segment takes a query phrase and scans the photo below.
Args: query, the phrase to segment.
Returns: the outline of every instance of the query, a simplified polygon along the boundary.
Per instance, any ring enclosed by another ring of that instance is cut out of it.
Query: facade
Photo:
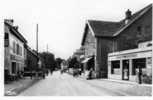
[[[31,47],[26,46],[27,55],[26,58],[27,58],[25,62],[26,62],[26,65],[25,70],[28,71],[32,71],[37,69],[38,67],[38,61],[39,57],[38,57],[36,52],[30,48]]]
[[[152,4],[133,14],[132,13],[129,9],[126,13],[125,12],[126,18],[118,22],[102,21],[92,20],[88,20],[86,23],[86,25],[82,41],[82,45],[85,49],[85,55],[86,57],[92,55],[96,56],[95,57],[95,63],[94,65],[97,79],[98,78],[107,78],[108,76],[108,53],[110,53],[125,50],[134,49],[138,48],[138,44],[141,42],[150,41],[152,41],[152,16]]]
[[[142,69],[142,73],[143,75],[152,76],[152,45],[148,45],[153,43],[151,41],[142,43],[139,44],[144,46],[139,46],[139,48],[135,49],[125,50],[118,52],[109,53],[108,56],[108,78],[122,80],[126,80],[135,81],[133,82],[138,81],[138,73],[140,68]],[[145,44],[145,47],[144,45]]]
[[[24,48],[24,47],[27,42],[23,36],[18,32],[18,28],[17,26],[13,26],[13,20],[5,20],[4,23],[4,31],[5,33],[4,38],[5,54],[5,59],[4,63],[5,75],[6,73],[12,76],[16,76],[19,73],[24,71],[24,67],[26,66],[25,64],[25,60],[26,52]]]

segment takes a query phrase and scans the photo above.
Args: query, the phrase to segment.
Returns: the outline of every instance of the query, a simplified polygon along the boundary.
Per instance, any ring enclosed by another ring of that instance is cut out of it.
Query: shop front
[[[152,47],[149,47],[145,48],[141,49],[143,48],[141,48],[129,50],[122,51],[118,52],[110,53],[108,55],[108,78],[121,80],[125,80],[134,81],[134,82],[138,81],[138,73],[140,73],[148,75],[152,75]]]
[[[11,75],[15,76],[19,73],[24,71],[24,58],[14,55],[11,54],[10,61],[11,61],[10,74]]]

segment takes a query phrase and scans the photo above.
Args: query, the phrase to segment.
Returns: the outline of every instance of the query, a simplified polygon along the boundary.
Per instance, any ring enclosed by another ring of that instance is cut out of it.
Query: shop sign
[[[137,54],[130,54],[128,55],[123,55],[115,57],[118,59],[123,58],[130,58],[137,57]]]
[[[16,55],[12,55],[10,56],[11,60],[16,60],[17,61],[24,62],[24,60],[20,57],[14,56]]]

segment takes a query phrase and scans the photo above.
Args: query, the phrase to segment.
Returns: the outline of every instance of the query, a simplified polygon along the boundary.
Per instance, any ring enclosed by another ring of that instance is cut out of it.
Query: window
[[[22,57],[22,47],[20,45],[20,54]]]
[[[21,54],[20,53],[19,48],[20,50],[19,44],[15,45],[17,46],[17,55]]]
[[[111,64],[111,74],[120,74],[120,61],[112,61]]]
[[[133,65],[132,70],[132,75],[136,75],[137,73],[138,68],[146,68],[146,59],[144,58],[140,58],[138,59],[133,59],[133,63],[132,67]]]
[[[16,53],[16,45],[14,41],[13,44],[13,53]]]
[[[3,38],[8,39],[9,39],[9,34],[7,33],[5,33],[5,37]]]
[[[137,29],[139,35],[143,34],[142,33],[142,27],[140,26],[138,26]]]

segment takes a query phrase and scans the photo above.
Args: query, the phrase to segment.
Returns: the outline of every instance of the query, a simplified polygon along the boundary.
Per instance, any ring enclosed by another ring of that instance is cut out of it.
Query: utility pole
[[[38,55],[38,23],[36,26],[36,49]]]
[[[36,46],[37,58],[37,66],[39,69],[39,63],[38,50],[38,24],[36,24]]]
[[[47,54],[48,52],[48,43],[47,45]]]

